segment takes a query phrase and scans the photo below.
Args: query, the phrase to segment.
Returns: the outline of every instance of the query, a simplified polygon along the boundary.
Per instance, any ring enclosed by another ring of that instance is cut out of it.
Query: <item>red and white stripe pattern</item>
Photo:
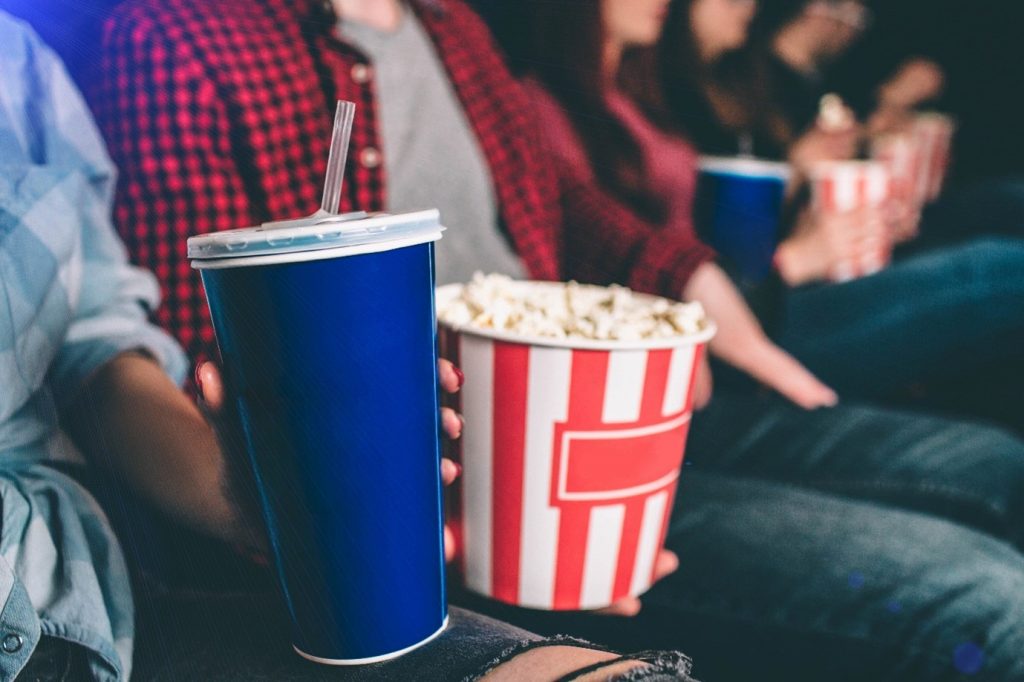
[[[507,603],[546,610],[570,610],[602,608],[625,596],[640,594],[651,586],[656,556],[663,544],[679,474],[692,408],[691,397],[695,367],[704,348],[692,345],[666,350],[592,351],[513,344],[442,329],[442,352],[460,363],[468,379],[459,400],[467,425],[461,444],[463,472],[458,492],[457,531],[465,580],[469,589]]]
[[[871,161],[843,161],[820,164],[813,172],[812,197],[815,210],[822,213],[844,213],[863,208],[883,208],[892,195],[892,176],[884,164]],[[877,251],[863,258],[858,262],[842,263],[832,274],[833,281],[845,281],[877,272],[890,261],[892,244],[886,240]]]
[[[918,146],[911,135],[898,133],[879,136],[871,141],[871,157],[885,166],[889,172],[891,180],[891,194],[895,199],[906,202],[921,203],[923,199],[918,192],[921,162]]]
[[[950,164],[952,141],[956,126],[950,117],[935,113],[926,113],[916,116],[911,128],[911,132],[919,151],[921,170],[919,176],[919,193],[926,203],[934,201],[940,196]]]
[[[922,191],[922,174],[924,167],[921,161],[921,151],[920,146],[909,132],[887,133],[871,140],[871,158],[884,165],[889,172],[891,181],[890,191],[893,201],[888,216],[894,244],[910,240],[917,236],[923,207],[927,200]]]
[[[849,162],[829,162],[818,167],[814,173],[813,191],[815,204],[818,210],[829,212],[848,212],[864,207],[880,207],[891,195],[891,179],[889,171],[883,164],[874,162],[853,161]]]

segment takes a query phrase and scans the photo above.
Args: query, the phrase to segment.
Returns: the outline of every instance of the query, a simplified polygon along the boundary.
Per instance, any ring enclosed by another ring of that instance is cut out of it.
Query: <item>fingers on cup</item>
[[[196,382],[200,392],[201,399],[209,409],[216,412],[222,408],[224,401],[224,390],[222,378],[218,367],[215,362],[207,361],[197,366],[195,374]]]
[[[455,393],[460,389],[464,382],[464,375],[460,369],[455,366],[448,359],[439,359],[439,376],[440,384],[443,390],[449,393]]]
[[[447,436],[453,440],[460,438],[464,425],[464,420],[454,409],[445,407],[441,411],[442,426]]]
[[[445,525],[444,528],[444,553],[446,562],[452,561],[455,557],[456,550],[455,543],[455,537],[453,532],[449,526]]]
[[[461,473],[462,469],[461,465],[454,461],[446,458],[441,460],[441,471],[442,481],[445,486],[449,485],[455,481]]]

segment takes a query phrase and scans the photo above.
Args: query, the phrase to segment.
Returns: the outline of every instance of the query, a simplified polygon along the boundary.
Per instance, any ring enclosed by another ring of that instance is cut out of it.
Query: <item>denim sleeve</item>
[[[90,375],[118,354],[131,350],[141,350],[152,356],[176,383],[181,384],[186,374],[187,362],[181,349],[166,333],[149,322],[148,314],[159,303],[159,291],[155,280],[149,273],[128,264],[123,247],[114,232],[108,217],[108,204],[100,201],[88,188],[83,188],[80,210],[82,229],[81,287],[74,307],[72,320],[50,371],[50,380],[60,388],[58,395],[72,397]]]
[[[129,265],[124,247],[115,233],[111,219],[115,171],[88,108],[57,57],[40,43],[34,47],[35,69],[39,79],[38,94],[34,105],[37,115],[36,152],[47,166],[72,171],[82,179],[80,183],[66,185],[73,194],[74,218],[80,225],[80,263],[67,282],[72,306],[71,322],[51,369],[50,378],[60,389],[58,395],[73,396],[87,378],[116,355],[128,350],[143,350],[156,359],[177,384],[184,380],[187,362],[181,350],[169,336],[148,322],[148,315],[159,304],[159,289],[152,274]]]
[[[27,593],[11,567],[6,560],[0,557],[0,679],[12,681],[26,664],[41,636],[39,620]]]

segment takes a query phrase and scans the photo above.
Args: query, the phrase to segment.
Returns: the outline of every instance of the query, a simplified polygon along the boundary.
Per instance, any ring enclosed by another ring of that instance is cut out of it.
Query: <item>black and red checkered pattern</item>
[[[341,210],[383,210],[387,175],[376,151],[381,149],[372,71],[364,56],[335,36],[336,19],[328,2],[309,0],[125,0],[105,23],[99,75],[89,94],[120,174],[114,219],[136,262],[154,271],[163,287],[164,303],[157,320],[175,334],[194,359],[212,352],[213,333],[200,282],[185,256],[187,236],[307,215],[319,207],[335,100],[344,99],[358,103]],[[676,295],[695,265],[707,256],[688,236],[663,234],[620,207],[609,207],[600,193],[570,185],[537,145],[532,110],[519,85],[513,80],[482,21],[459,0],[412,0],[411,4],[435,43],[490,166],[504,226],[531,276],[538,279],[576,278],[594,282],[623,282],[644,290]]]

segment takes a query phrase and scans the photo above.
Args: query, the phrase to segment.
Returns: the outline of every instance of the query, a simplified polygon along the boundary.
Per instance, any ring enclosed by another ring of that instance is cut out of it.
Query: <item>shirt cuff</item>
[[[119,355],[133,351],[141,351],[151,356],[177,386],[182,387],[188,372],[188,360],[178,344],[163,330],[148,324],[121,335],[114,335],[77,341],[71,340],[65,342],[51,375],[59,389],[56,393],[58,401],[63,405],[73,398],[94,373]]]

